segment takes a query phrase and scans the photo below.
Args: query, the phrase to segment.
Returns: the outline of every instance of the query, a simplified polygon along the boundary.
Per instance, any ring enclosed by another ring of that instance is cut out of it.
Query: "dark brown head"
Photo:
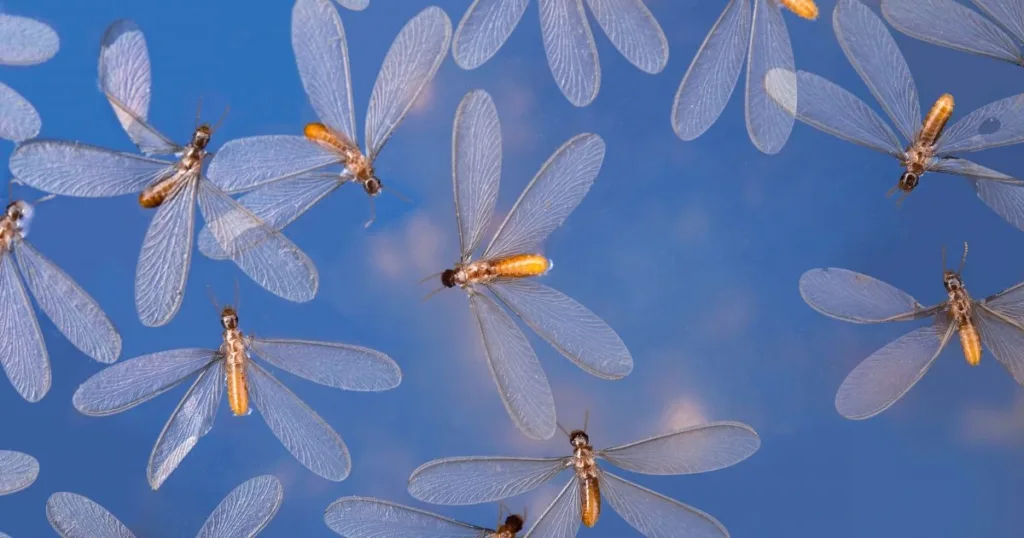
[[[900,190],[906,193],[913,191],[917,186],[919,182],[920,176],[912,171],[905,171],[901,176],[897,185]]]
[[[236,310],[231,306],[226,306],[222,308],[221,319],[222,327],[226,330],[236,330],[238,327],[238,318]]]
[[[208,144],[212,135],[212,129],[210,125],[205,123],[196,128],[193,134],[190,144],[192,146],[199,150],[204,150]]]
[[[451,288],[456,286],[455,278],[456,272],[454,269],[447,269],[441,273],[441,281],[442,285],[446,288]]]
[[[522,517],[515,514],[510,514],[506,519],[504,525],[505,529],[514,532],[512,533],[517,533],[521,532],[524,527],[524,521]]]
[[[16,221],[23,217],[24,212],[24,208],[25,204],[21,201],[15,200],[8,204],[5,210],[5,215],[12,220]]]
[[[960,265],[958,271],[946,270],[946,263],[945,246],[942,250],[943,282],[945,289],[949,292],[959,291],[964,288],[963,280],[961,275],[964,267],[968,250],[968,245],[965,241],[964,249]]]
[[[371,176],[370,178],[363,182],[363,186],[364,190],[367,194],[371,196],[375,196],[379,195],[382,189],[382,184],[380,180],[375,176]]]
[[[573,430],[569,435],[570,444],[575,448],[579,448],[591,445],[590,444],[588,435],[582,430]]]

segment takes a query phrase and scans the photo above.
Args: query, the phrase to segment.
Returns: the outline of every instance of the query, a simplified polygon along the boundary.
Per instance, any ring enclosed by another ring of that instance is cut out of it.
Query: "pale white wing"
[[[546,376],[532,348],[523,333],[511,318],[489,297],[474,291],[469,295],[470,305],[477,321],[489,367],[506,410],[515,425],[523,434],[532,439],[550,439],[554,434],[556,426],[556,411],[552,393]]]
[[[210,181],[227,193],[234,194],[318,170],[328,166],[340,164],[342,160],[338,154],[302,136],[284,135],[269,135],[242,138],[229,141],[216,152],[208,166],[206,175]]]
[[[291,31],[292,45],[301,80],[311,104],[318,116],[327,126],[344,135],[353,143],[357,142],[351,86],[347,40],[341,19],[336,9],[328,0],[296,0],[292,10]]]
[[[765,75],[772,69],[795,70],[791,41],[780,8],[773,0],[754,0],[754,12],[751,30],[747,71],[745,101],[745,118],[748,134],[751,140],[760,151],[769,155],[778,153],[789,139],[794,123],[794,117],[767,95],[765,87]]]
[[[1024,6],[1017,0],[972,0],[975,5],[995,21],[1011,32],[1018,41],[1024,41]]]
[[[359,346],[327,342],[254,338],[250,340],[250,351],[275,367],[318,384],[352,391],[382,391],[398,387],[402,378],[401,370],[391,358],[382,352]]]
[[[502,164],[502,140],[499,119],[493,101],[488,93],[482,90],[473,90],[464,96],[456,112],[453,129],[453,178],[456,215],[460,235],[461,257],[465,260],[475,251],[492,217],[498,194]]]
[[[538,518],[523,538],[575,538],[579,529],[582,520],[580,494],[580,481],[573,475],[568,482],[552,502]]]
[[[197,538],[250,538],[257,535],[266,527],[276,514],[283,499],[283,490],[280,482],[274,475],[264,475],[250,479],[233,489],[218,505],[197,534]]]
[[[256,364],[250,361],[248,369],[249,392],[254,405],[259,411],[273,433],[299,462],[317,475],[332,481],[343,481],[352,469],[348,450],[341,438],[326,422],[287,388]]]
[[[32,104],[16,91],[5,84],[0,83],[0,138],[20,142],[33,138],[41,131],[41,119]]]
[[[0,363],[12,385],[23,398],[30,402],[36,402],[42,399],[49,390],[51,382],[51,370],[45,343],[29,298],[19,277],[13,258],[7,254],[0,254]]]
[[[882,0],[881,11],[888,22],[899,31],[912,37],[941,46],[1014,63],[1022,63],[1020,48],[1015,39],[981,15],[953,0]]]
[[[324,519],[327,526],[336,533],[347,538],[397,538],[413,536],[417,538],[489,538],[494,531],[461,522],[422,510],[379,499],[362,497],[344,497],[335,501],[326,509]]]
[[[1008,315],[1001,309],[986,302],[975,303],[974,320],[983,342],[990,351],[1007,369],[1018,383],[1024,385],[1024,329],[1019,319]]]
[[[200,439],[212,429],[217,410],[225,389],[225,369],[223,360],[216,360],[202,371],[169,418],[158,438],[151,453],[147,467],[147,478],[152,489],[157,490],[178,466]]]
[[[955,329],[946,315],[939,313],[932,324],[915,330],[886,345],[861,362],[843,381],[836,396],[835,405],[840,414],[846,418],[856,420],[871,418],[885,410],[907,393],[924,375],[950,339]]]
[[[682,140],[691,141],[700,136],[715,123],[729,101],[739,76],[749,41],[751,18],[751,8],[748,0],[730,0],[726,7],[698,50],[682,80],[675,96],[671,116],[674,131]]]
[[[728,538],[729,534],[723,525],[710,515],[698,509],[680,502],[621,478],[606,471],[600,471],[600,483],[603,496],[615,511],[634,528],[647,538]]]
[[[1019,283],[981,301],[981,302],[987,309],[995,311],[996,313],[1007,317],[1016,323],[1024,326],[1024,283]]]
[[[455,32],[452,44],[452,51],[455,62],[464,69],[475,69],[493,57],[506,41],[519,22],[529,3],[529,0],[474,0],[462,18]]]
[[[844,269],[830,268],[809,270],[802,275],[799,282],[800,295],[810,307],[827,316],[854,323],[877,323],[915,319],[934,313],[936,307],[925,308],[910,295],[886,283],[869,276]]]
[[[46,510],[47,518],[54,530],[63,538],[134,538],[134,534],[120,521],[103,507],[91,500],[81,495],[65,492],[57,492],[50,496],[46,504]]]
[[[585,133],[576,136],[564,143],[544,164],[525,189],[510,211],[481,257],[487,259],[525,253],[535,248],[555,229],[559,227],[586,195],[600,170],[605,152],[605,143],[597,134]]]
[[[933,159],[926,170],[940,172],[962,176],[970,182],[976,191],[980,199],[1002,218],[1019,229],[1024,230],[1024,182],[1003,173],[985,167],[964,159],[954,158]]]
[[[574,106],[581,107],[588,105],[595,99],[600,87],[601,75],[598,55],[595,42],[583,6],[583,0],[539,0],[539,6],[542,37],[549,66],[557,84],[563,94]]]
[[[341,6],[354,11],[361,11],[365,9],[369,6],[370,0],[336,0]]]
[[[678,431],[660,435],[623,445],[599,451],[598,455],[617,467],[639,473],[657,475],[672,475],[702,473],[722,469],[736,464],[746,459],[756,452],[760,446],[760,438],[754,430],[745,424],[734,422],[718,422],[689,427]]]
[[[435,6],[429,6],[404,25],[392,44],[382,65],[372,91],[366,117],[365,132],[368,157],[374,160],[428,83],[432,80],[443,59],[447,54],[452,31],[450,22],[444,11]]]
[[[73,405],[81,413],[92,416],[103,416],[115,414],[139,405],[169,390],[206,367],[217,358],[215,349],[188,348],[159,352],[123,361],[102,370],[91,377],[78,387],[73,397]]]
[[[666,36],[655,18],[642,0],[587,0],[590,9],[598,23],[615,47],[628,61],[641,70],[650,74],[660,73],[668,61],[669,49]]]
[[[457,457],[434,460],[425,464],[414,470],[409,479],[408,490],[413,497],[424,502],[443,505],[467,505],[498,501],[528,492],[547,482],[571,465],[570,458]]]
[[[137,312],[143,324],[150,327],[158,327],[166,324],[177,314],[182,302],[191,260],[195,221],[195,203],[198,194],[196,172],[192,172],[189,176],[180,179],[180,187],[159,206],[146,232],[137,265],[135,285],[135,301]]]
[[[9,163],[10,172],[22,183],[36,189],[64,196],[87,197],[109,197],[141,192],[146,186],[174,173],[174,166],[169,162],[105,149],[80,143],[54,140],[32,140],[18,146],[12,154]]]
[[[49,26],[39,21],[25,17],[0,13],[0,64],[14,66],[25,66],[38,64],[47,61],[57,53],[60,44],[58,34]]]
[[[1015,144],[1024,142],[1024,94],[1018,94],[988,104],[977,109],[944,130],[935,148],[936,154],[941,155],[956,152],[968,152]]]
[[[6,450],[0,450],[0,495],[6,495],[20,491],[30,486],[37,479],[39,472],[39,462],[33,457],[24,453]]]
[[[122,341],[115,327],[97,303],[62,270],[26,242],[20,241],[15,246],[14,253],[24,279],[40,307],[64,336],[83,353],[100,362],[109,363],[116,361],[120,354]]]
[[[488,287],[503,303],[565,357],[585,371],[603,379],[621,379],[630,373],[633,367],[633,361],[630,353],[621,339],[602,319],[574,300],[558,291],[529,279],[498,280]]]

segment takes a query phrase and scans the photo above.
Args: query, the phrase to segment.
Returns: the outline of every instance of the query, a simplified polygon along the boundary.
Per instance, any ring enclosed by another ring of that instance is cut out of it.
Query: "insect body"
[[[544,275],[553,265],[551,261],[542,255],[538,254],[521,254],[490,260],[481,260],[458,265],[453,269],[445,270],[441,276],[442,285],[448,288],[456,286],[463,287],[469,284],[486,284],[501,278],[523,278]]]
[[[178,192],[185,182],[199,177],[203,160],[208,154],[205,149],[209,142],[212,134],[212,128],[207,124],[202,124],[195,130],[190,141],[183,150],[181,158],[175,166],[172,174],[156,181],[142,191],[139,195],[139,202],[142,207],[150,209],[158,207],[167,199]]]
[[[359,148],[356,144],[343,135],[318,122],[305,125],[304,133],[307,139],[325,146],[337,153],[341,161],[352,175],[354,180],[362,184],[365,192],[372,196],[380,195],[382,187],[381,181],[374,174],[373,163]]]
[[[223,340],[220,351],[225,356],[225,375],[228,401],[233,413],[238,417],[250,414],[246,369],[247,357],[246,343],[243,335],[238,328],[238,318],[237,313],[233,307],[227,306],[222,310],[221,322],[224,329]]]
[[[593,527],[596,523],[600,514],[601,504],[601,498],[597,465],[593,447],[589,444],[589,438],[583,430],[575,430],[570,433],[570,442],[573,447],[572,463],[574,471],[579,482],[582,523],[588,527]]]
[[[813,0],[779,0],[779,4],[780,4],[798,16],[807,20],[815,20],[818,16],[818,8]]]
[[[901,164],[905,166],[906,170],[901,176],[897,185],[898,189],[906,193],[910,192],[918,185],[920,177],[925,172],[930,161],[935,153],[935,147],[954,109],[954,100],[951,94],[946,93],[940,96],[933,105],[924,119],[920,131],[904,153]]]
[[[967,253],[967,244],[965,243],[963,256],[959,271],[943,270],[943,283],[949,298],[947,312],[952,322],[956,324],[965,358],[968,364],[976,367],[980,362],[982,350],[982,345],[979,333],[973,321],[972,310],[973,302],[964,285],[961,274]],[[943,256],[943,266],[945,261]]]

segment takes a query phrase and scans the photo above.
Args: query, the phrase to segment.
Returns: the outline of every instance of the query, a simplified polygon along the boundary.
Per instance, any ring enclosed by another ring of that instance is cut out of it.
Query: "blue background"
[[[560,95],[545,64],[535,1],[503,49],[483,67],[466,73],[446,57],[437,76],[376,163],[381,178],[414,201],[378,198],[378,221],[366,232],[367,197],[352,186],[343,187],[286,230],[317,264],[322,279],[319,294],[310,304],[290,304],[259,288],[229,263],[215,263],[195,253],[183,307],[173,322],[157,330],[143,327],[134,310],[133,285],[138,250],[152,215],[132,198],[60,199],[40,206],[29,240],[70,273],[104,308],[124,336],[122,360],[165,349],[218,345],[220,327],[206,287],[227,303],[240,282],[242,329],[265,336],[334,340],[374,347],[391,355],[404,370],[402,386],[385,393],[349,393],[280,374],[284,381],[342,435],[352,452],[353,474],[341,484],[318,478],[293,460],[256,414],[239,420],[223,406],[215,426],[157,492],[149,490],[144,469],[153,444],[186,385],[119,416],[86,418],[70,405],[75,387],[102,368],[67,343],[44,316],[41,321],[53,364],[53,387],[40,404],[25,403],[4,379],[0,384],[0,447],[31,453],[42,463],[38,482],[23,492],[0,498],[0,528],[16,538],[52,536],[43,505],[55,490],[82,493],[106,507],[139,536],[192,536],[224,495],[247,478],[273,472],[284,483],[285,501],[263,536],[332,536],[322,521],[325,507],[340,496],[369,494],[423,507],[404,492],[409,472],[432,458],[460,455],[564,455],[566,439],[531,442],[516,432],[496,395],[463,294],[450,290],[421,302],[434,285],[416,281],[456,262],[458,245],[451,195],[451,125],[456,106],[468,89],[485,88],[496,102],[504,137],[503,179],[498,211],[503,214],[540,165],[563,141],[580,132],[597,132],[609,145],[604,166],[586,200],[544,246],[557,265],[544,281],[583,302],[616,329],[635,356],[635,371],[621,382],[587,376],[530,333],[552,385],[561,423],[578,427],[589,408],[591,440],[601,448],[705,420],[743,420],[760,432],[764,446],[751,459],[724,471],[685,477],[633,477],[640,483],[714,514],[736,536],[1019,536],[1024,514],[1024,393],[987,351],[979,368],[970,369],[955,348],[947,351],[921,383],[889,411],[867,422],[847,422],[833,409],[835,390],[857,362],[910,327],[852,325],[826,318],[807,307],[796,290],[800,273],[815,267],[843,267],[879,277],[930,304],[943,299],[939,248],[971,241],[965,281],[975,297],[994,293],[1024,278],[1023,235],[985,207],[964,180],[930,174],[900,208],[884,195],[900,175],[892,159],[798,124],[782,154],[769,158],[753,148],[744,129],[741,85],[716,125],[695,142],[681,142],[673,133],[668,116],[679,80],[726,2],[647,1],[670,40],[669,66],[658,76],[645,75],[627,63],[594,24],[603,74],[602,90],[593,105],[577,110]],[[182,143],[192,131],[197,98],[203,96],[203,117],[214,121],[228,104],[231,110],[211,147],[241,136],[296,133],[315,117],[301,88],[290,45],[290,1],[85,1],[6,2],[5,10],[47,21],[60,33],[61,50],[52,61],[32,68],[0,68],[0,77],[32,101],[43,118],[43,135],[134,151],[95,84],[99,42],[105,27],[116,18],[134,18],[146,33],[153,69],[152,124]],[[984,104],[1020,91],[1024,70],[897,36],[926,107],[943,91],[956,95],[955,119]],[[348,37],[359,132],[373,82],[392,38],[425,1],[375,0],[364,13],[341,10]],[[786,14],[798,66],[844,85],[882,113],[833,38],[832,1],[823,0],[820,20],[810,23]],[[977,162],[1010,174],[1024,174],[1017,147],[976,154]],[[633,531],[608,509],[595,529],[582,529],[579,536],[631,536]],[[495,505],[435,510],[483,526],[496,522]],[[508,504],[538,514],[557,489],[554,484]],[[470,0],[439,0],[456,26]],[[39,195],[23,188],[14,192],[31,200]]]

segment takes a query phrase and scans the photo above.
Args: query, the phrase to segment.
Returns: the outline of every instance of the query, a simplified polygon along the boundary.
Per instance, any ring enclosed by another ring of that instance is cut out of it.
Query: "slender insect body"
[[[166,200],[174,196],[182,186],[184,181],[198,178],[200,174],[196,173],[201,166],[203,161],[208,154],[205,149],[209,143],[212,131],[209,125],[203,124],[195,130],[189,143],[182,152],[179,161],[175,164],[174,171],[171,175],[159,179],[144,189],[139,195],[139,204],[143,207],[149,209],[159,207]]]
[[[930,109],[924,120],[920,131],[905,151],[900,163],[907,169],[901,176],[897,186],[902,191],[909,194],[919,183],[920,178],[926,170],[928,162],[933,158],[935,146],[952,114],[954,106],[954,101],[951,94],[946,93],[940,96]]]
[[[541,254],[520,254],[492,260],[481,260],[459,264],[455,268],[444,271],[441,276],[442,285],[448,288],[458,286],[463,288],[471,284],[487,284],[499,278],[524,278],[543,275],[553,266],[552,262]]]
[[[4,213],[0,218],[0,252],[6,252],[12,249],[16,241],[23,239],[27,234],[27,230],[33,211],[32,206],[25,202],[19,200],[9,203]]]
[[[225,376],[228,400],[233,413],[237,416],[244,416],[250,414],[249,399],[246,372],[248,359],[246,341],[238,326],[237,312],[231,307],[225,307],[222,312],[223,340],[220,351],[224,355],[225,365]]]
[[[316,122],[305,125],[304,134],[307,139],[327,147],[338,155],[341,162],[352,176],[353,180],[361,184],[368,195],[375,196],[380,193],[382,186],[380,180],[375,175],[371,160],[360,150],[358,146],[346,137],[321,123]]]
[[[818,8],[813,0],[778,0],[779,4],[803,19],[810,20],[815,20],[818,16]]]
[[[968,364],[976,367],[980,362],[982,350],[981,339],[973,320],[972,312],[973,302],[967,291],[959,274],[952,271],[944,271],[944,285],[949,295],[948,314],[952,322],[956,324],[965,358]]]
[[[570,433],[570,442],[573,447],[572,465],[580,487],[580,498],[582,523],[588,527],[593,527],[599,518],[601,507],[601,499],[597,463],[593,448],[586,433],[581,430],[576,430]]]

